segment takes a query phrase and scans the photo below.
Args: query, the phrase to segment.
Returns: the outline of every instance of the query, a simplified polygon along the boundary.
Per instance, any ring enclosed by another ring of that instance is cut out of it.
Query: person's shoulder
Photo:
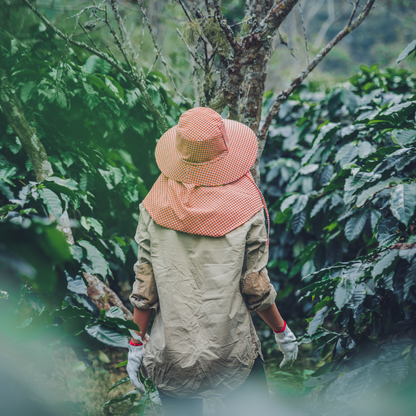
[[[265,220],[264,209],[262,208],[257,212],[250,218],[248,222],[254,225],[261,225],[265,223]]]

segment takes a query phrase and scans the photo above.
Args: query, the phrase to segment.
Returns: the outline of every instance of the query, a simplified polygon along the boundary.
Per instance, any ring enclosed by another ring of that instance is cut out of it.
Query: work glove
[[[143,394],[145,393],[145,389],[139,378],[139,372],[142,364],[144,353],[144,346],[142,342],[142,345],[138,346],[129,345],[128,361],[127,366],[127,372],[130,378],[131,383],[139,392]]]
[[[296,338],[292,332],[286,324],[282,332],[275,333],[275,338],[279,348],[282,353],[284,357],[280,365],[280,368],[289,367],[293,364],[297,357],[298,352],[298,348]]]

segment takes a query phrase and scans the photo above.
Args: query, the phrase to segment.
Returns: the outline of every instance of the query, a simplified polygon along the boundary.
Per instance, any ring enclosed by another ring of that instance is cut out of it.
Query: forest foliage
[[[390,69],[383,71],[375,65],[371,67],[362,66],[358,74],[326,94],[303,87],[284,104],[270,131],[270,138],[264,159],[264,189],[273,213],[273,232],[271,236],[271,273],[277,283],[279,302],[288,305],[295,300],[299,301],[298,312],[300,317],[307,313],[308,328],[299,342],[316,344],[315,356],[322,358],[321,366],[304,385],[309,389],[326,385],[321,394],[328,403],[336,403],[340,412],[340,404],[351,404],[371,391],[380,389],[379,394],[387,387],[395,391],[415,380],[416,361],[415,342],[416,292],[416,231],[415,227],[416,189],[416,77],[406,70]],[[399,59],[404,59],[416,46],[410,43]]]
[[[282,305],[296,304],[293,322],[302,343],[315,343],[317,350],[315,358],[320,367],[305,384],[307,391],[316,387],[328,403],[348,403],[374,388],[407,387],[415,376],[416,233],[415,226],[416,188],[416,79],[409,71],[395,69],[381,70],[376,66],[365,67],[348,82],[324,93],[313,85],[301,86],[283,106],[272,124],[263,163],[263,189],[272,213],[271,254],[269,268]],[[158,134],[155,122],[146,110],[139,92],[101,59],[68,47],[63,57],[46,26],[39,24],[32,28],[34,42],[24,45],[6,33],[1,33],[0,58],[17,95],[24,105],[26,118],[46,148],[55,173],[42,182],[36,182],[33,168],[17,137],[2,114],[0,120],[0,265],[1,269],[0,330],[16,348],[24,349],[23,340],[29,337],[33,342],[29,358],[47,356],[50,349],[70,346],[84,363],[92,367],[88,352],[109,346],[126,348],[128,335],[138,326],[124,318],[121,310],[100,311],[88,298],[84,271],[99,276],[120,292],[123,285],[132,281],[132,266],[136,259],[137,247],[132,237],[137,223],[138,205],[159,173],[152,156]],[[173,126],[187,105],[174,99],[161,73],[153,71],[147,74],[146,85],[155,105],[166,113]],[[133,412],[142,412],[154,389],[148,381],[148,396],[142,399],[134,392],[108,403],[131,399]],[[56,226],[66,211],[76,242],[70,246]],[[415,50],[410,44],[402,58]]]

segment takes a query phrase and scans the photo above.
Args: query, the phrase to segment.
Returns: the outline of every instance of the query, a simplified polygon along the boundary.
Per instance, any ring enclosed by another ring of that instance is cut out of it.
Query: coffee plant
[[[284,104],[273,126],[263,166],[263,189],[272,208],[273,228],[271,239],[271,274],[277,287],[283,295],[280,303],[284,305],[299,299],[298,316],[309,313],[307,332],[299,340],[303,343],[314,342],[317,346],[315,357],[323,364],[304,385],[309,389],[317,387],[329,408],[343,411],[341,404],[350,405],[370,392],[405,388],[415,381],[416,353],[414,346],[416,339],[416,231],[415,227],[416,189],[416,79],[409,71],[394,69],[381,70],[375,65],[371,67],[362,66],[360,72],[345,83],[326,93],[314,90],[313,85],[301,88],[293,99]]]

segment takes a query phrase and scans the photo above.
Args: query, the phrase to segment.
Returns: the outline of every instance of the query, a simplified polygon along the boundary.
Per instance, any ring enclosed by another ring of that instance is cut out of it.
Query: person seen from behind
[[[265,225],[264,213],[268,215],[264,200],[250,173],[257,156],[258,147],[255,132],[240,122],[221,118],[214,110],[199,107],[187,111],[180,117],[178,125],[167,131],[158,142],[156,149],[156,161],[162,173],[140,206],[140,218],[135,238],[139,246],[137,262],[135,266],[135,281],[130,299],[134,307],[134,320],[142,330],[130,341],[127,370],[132,384],[141,392],[145,391],[139,376],[139,370],[156,385],[166,415],[203,416],[203,399],[220,398],[227,410],[227,414],[246,414],[256,408],[259,402],[269,395],[260,344],[250,314],[256,311],[271,328],[283,357],[280,367],[293,365],[298,351],[295,337],[281,316],[275,304],[276,292],[268,277],[268,232]],[[153,311],[155,316],[149,340],[144,348],[143,344]]]

